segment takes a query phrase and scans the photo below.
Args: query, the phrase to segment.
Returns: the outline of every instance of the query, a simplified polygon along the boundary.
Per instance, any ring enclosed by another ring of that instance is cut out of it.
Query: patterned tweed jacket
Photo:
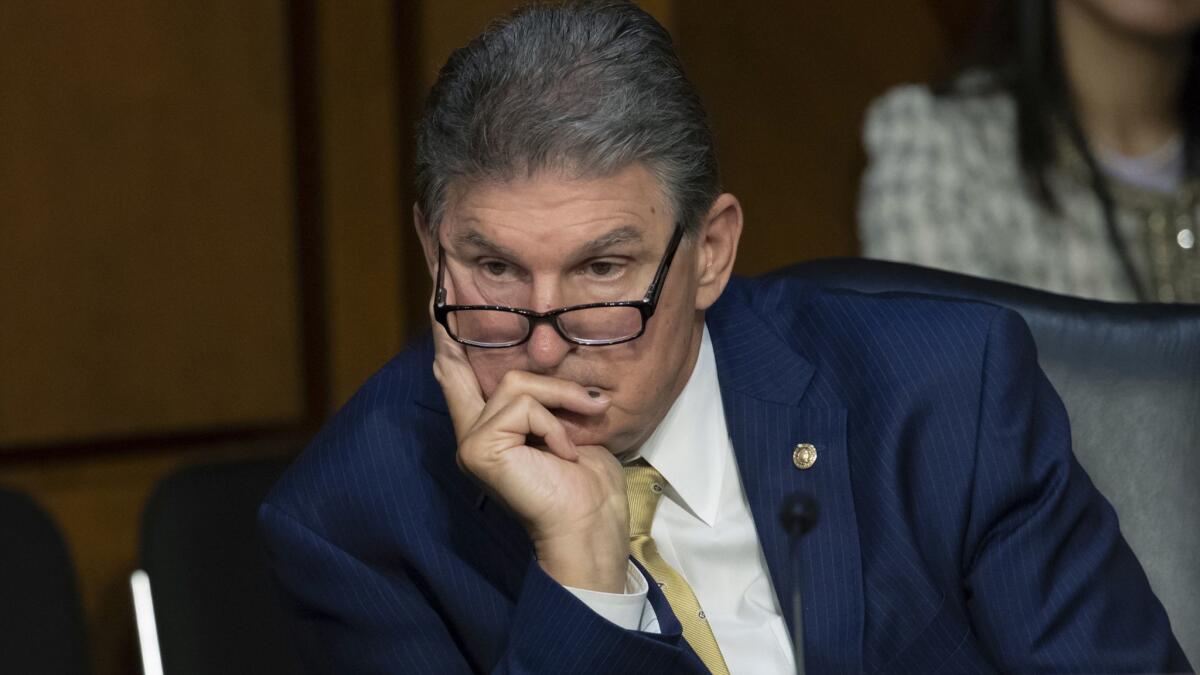
[[[1005,94],[934,96],[926,86],[897,87],[875,102],[868,112],[864,135],[869,164],[861,185],[858,216],[864,256],[908,262],[1004,280],[1055,292],[1107,300],[1134,301],[1134,290],[1107,235],[1101,205],[1088,184],[1087,168],[1069,143],[1059,143],[1057,167],[1050,172],[1049,185],[1060,206],[1057,214],[1041,206],[1025,187],[1017,159],[1014,102]],[[1173,194],[1154,193],[1115,182],[1112,187],[1117,209],[1118,229],[1149,300],[1200,302],[1200,244],[1197,231],[1199,183],[1192,179]]]

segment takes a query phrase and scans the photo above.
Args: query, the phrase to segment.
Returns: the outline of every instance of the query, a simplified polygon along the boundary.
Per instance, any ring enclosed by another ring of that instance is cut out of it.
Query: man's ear
[[[728,193],[723,193],[713,203],[695,236],[694,248],[698,273],[696,303],[696,309],[702,311],[714,304],[723,291],[732,273],[743,223],[742,207],[736,197]]]
[[[437,249],[437,242],[434,234],[430,232],[423,213],[418,204],[414,203],[413,208],[413,223],[418,237],[431,279],[436,279]]]

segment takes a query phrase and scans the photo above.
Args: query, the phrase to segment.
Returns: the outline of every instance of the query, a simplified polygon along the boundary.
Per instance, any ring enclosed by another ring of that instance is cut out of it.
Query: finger
[[[611,404],[611,398],[597,389],[585,387],[578,383],[563,379],[516,370],[511,370],[506,373],[480,413],[480,421],[485,421],[519,397],[526,395],[531,396],[544,407],[565,409],[584,415],[596,415],[603,414]]]
[[[531,433],[542,437],[548,450],[553,454],[565,460],[573,462],[577,461],[579,457],[576,447],[569,437],[561,421],[541,405],[534,405],[528,411],[527,416]]]
[[[542,438],[548,450],[553,454],[565,460],[574,462],[578,460],[579,454],[574,444],[570,439],[562,422],[530,395],[522,395],[513,400],[480,426],[476,433],[488,435],[496,434],[513,435],[521,438],[524,445],[526,436],[533,435]]]

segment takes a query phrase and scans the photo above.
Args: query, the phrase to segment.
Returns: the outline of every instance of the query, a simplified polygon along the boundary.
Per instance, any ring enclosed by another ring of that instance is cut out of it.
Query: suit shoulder
[[[327,422],[271,490],[266,501],[316,530],[325,533],[354,531],[382,503],[418,499],[422,488],[413,480],[424,473],[421,469],[421,458],[430,436],[437,434],[444,415],[421,404],[437,390],[431,371],[432,351],[426,339],[402,351],[368,379],[343,407]],[[398,496],[393,493],[398,484],[412,488]]]
[[[893,324],[918,326],[924,323],[934,322],[930,329],[952,328],[964,325],[981,325],[985,328],[1000,315],[1019,318],[1012,310],[984,301],[911,291],[862,291],[824,283],[799,276],[779,273],[749,280],[739,290],[753,299],[759,313],[808,316],[811,320],[819,317],[842,321],[876,323],[882,321],[894,328]]]
[[[1032,348],[1032,341],[1022,318],[1014,311],[984,302],[924,294],[900,292],[871,293],[816,286],[812,282],[795,278],[779,278],[766,281],[755,293],[761,300],[761,313],[779,334],[832,378],[843,381],[864,380],[909,388],[925,383],[934,386],[981,375],[991,333],[997,331],[1018,349]]]

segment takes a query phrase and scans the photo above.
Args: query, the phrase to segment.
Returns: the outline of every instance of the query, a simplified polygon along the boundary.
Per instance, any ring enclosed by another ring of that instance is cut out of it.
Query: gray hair
[[[416,150],[416,197],[431,232],[435,232],[445,212],[451,187],[463,188],[477,182],[506,181],[548,170],[564,172],[572,178],[605,177],[640,162],[657,177],[677,221],[691,234],[720,192],[713,138],[700,99],[684,73],[668,32],[651,16],[630,2],[604,0],[529,5],[498,21],[448,59],[430,93],[418,127]]]

